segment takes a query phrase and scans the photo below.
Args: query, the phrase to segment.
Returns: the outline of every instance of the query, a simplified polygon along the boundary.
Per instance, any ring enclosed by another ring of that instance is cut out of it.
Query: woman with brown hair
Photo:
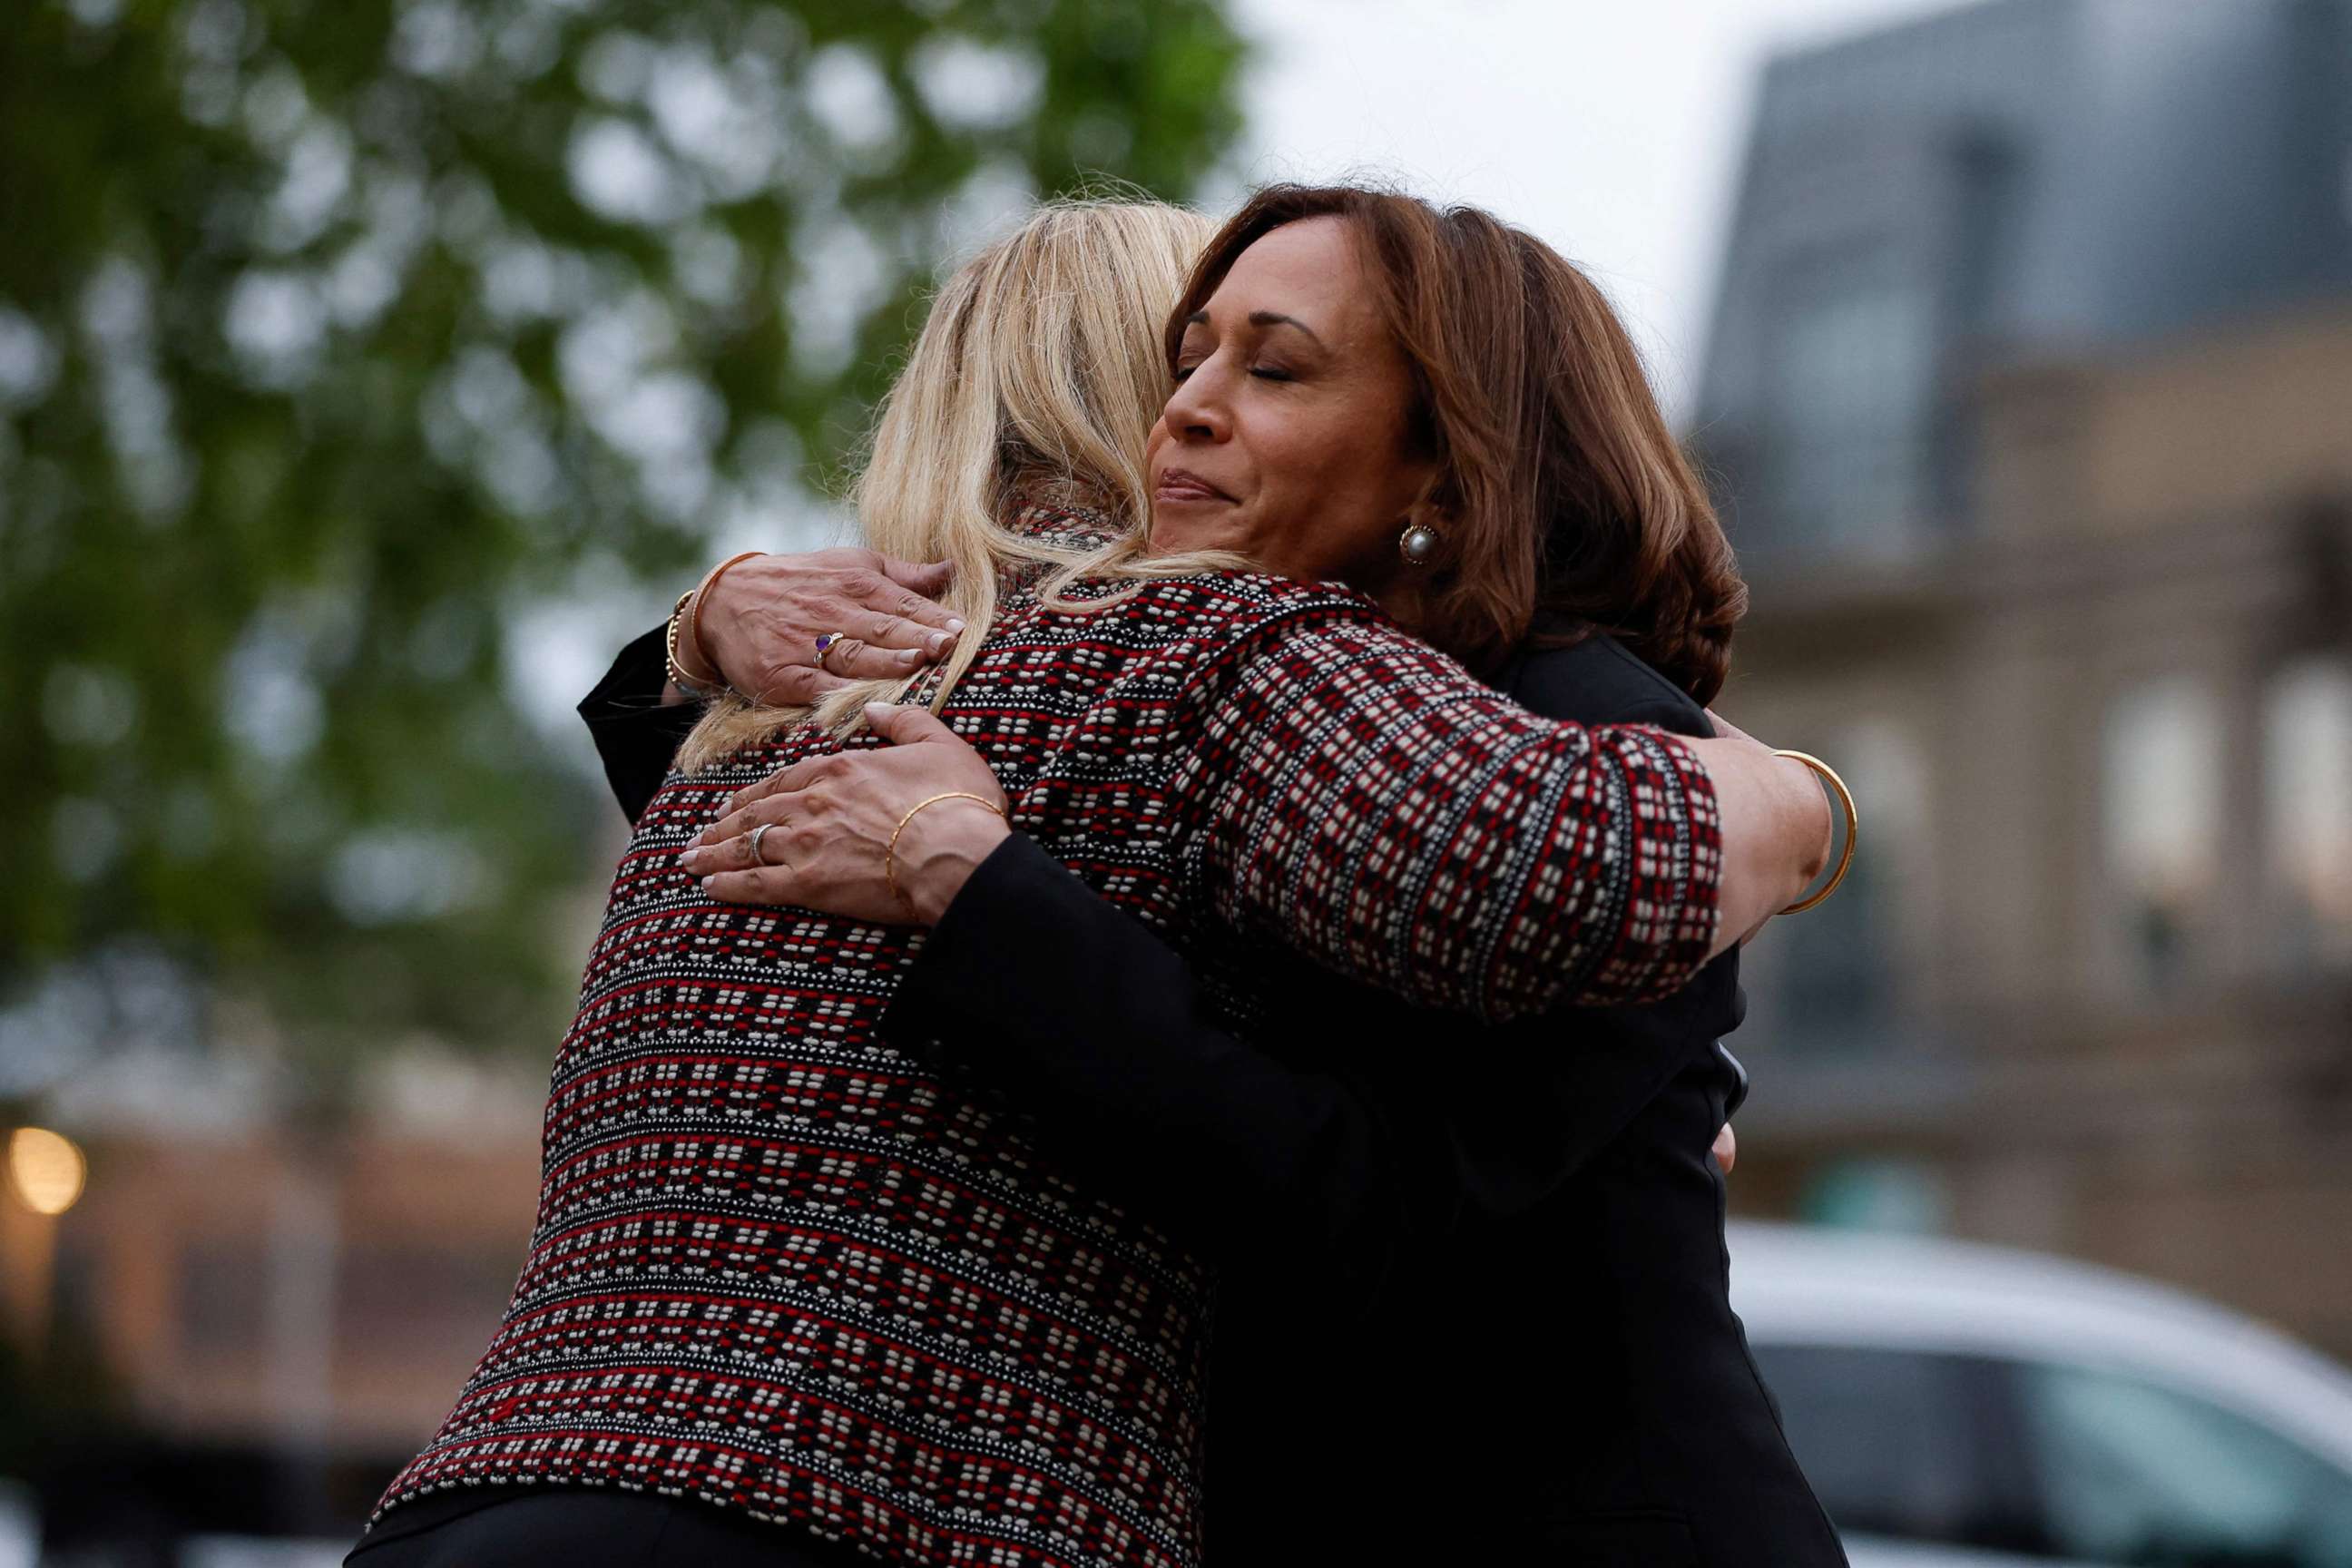
[[[1496,1029],[1305,975],[1234,1023],[1215,952],[1185,962],[992,814],[1006,802],[985,762],[917,707],[876,710],[876,729],[895,744],[790,772],[744,794],[691,858],[719,896],[933,926],[885,1025],[893,1039],[1034,1116],[1042,1145],[1223,1264],[1210,1421],[1209,1562],[1304,1561],[1372,1552],[1630,1563],[1838,1563],[1838,1542],[1790,1456],[1726,1298],[1721,1176],[1706,1152],[1745,1081],[1717,1040],[1739,1021],[1736,956],[1723,954],[1675,998],[1641,1007],[1555,1011]],[[1631,345],[1596,289],[1541,243],[1482,214],[1365,190],[1274,187],[1219,231],[1170,320],[1165,345],[1175,388],[1151,437],[1152,551],[1212,544],[1372,590],[1391,615],[1547,716],[1703,733],[1746,594],[1704,493],[1660,419]],[[1391,531],[1331,530],[1301,552],[1297,517],[1398,517]]]

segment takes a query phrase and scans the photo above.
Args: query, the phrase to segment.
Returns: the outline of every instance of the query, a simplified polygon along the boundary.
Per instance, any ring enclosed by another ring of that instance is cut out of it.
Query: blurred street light
[[[9,1134],[7,1144],[7,1184],[18,1202],[0,1204],[0,1278],[10,1326],[27,1351],[37,1355],[47,1341],[54,1277],[58,1221],[80,1197],[86,1183],[87,1161],[80,1147],[61,1133],[37,1127],[20,1127]]]
[[[15,1191],[23,1203],[36,1214],[53,1218],[69,1211],[83,1192],[88,1164],[80,1148],[63,1135],[43,1128],[26,1127],[16,1130],[9,1138],[8,1172]]]

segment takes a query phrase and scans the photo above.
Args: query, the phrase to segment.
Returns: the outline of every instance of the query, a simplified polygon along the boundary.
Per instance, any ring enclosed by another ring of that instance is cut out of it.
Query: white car
[[[2138,1279],[2055,1258],[1961,1243],[1738,1224],[1730,1228],[1732,1300],[1780,1405],[1791,1446],[1861,1568],[2352,1568],[2352,1373],[2242,1316]]]

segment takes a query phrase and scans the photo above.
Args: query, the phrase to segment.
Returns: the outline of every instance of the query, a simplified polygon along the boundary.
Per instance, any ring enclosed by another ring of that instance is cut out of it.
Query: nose
[[[1187,378],[1175,385],[1164,406],[1162,418],[1171,437],[1185,442],[1222,442],[1231,436],[1231,411],[1218,354],[1196,367]]]

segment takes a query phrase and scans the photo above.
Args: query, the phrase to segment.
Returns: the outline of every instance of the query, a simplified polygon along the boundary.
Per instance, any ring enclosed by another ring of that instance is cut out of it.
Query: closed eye
[[[1294,374],[1281,367],[1267,365],[1251,366],[1246,373],[1255,378],[1275,382],[1291,382],[1296,380]],[[1171,379],[1179,384],[1182,384],[1200,367],[1196,364],[1178,364],[1171,372]]]

